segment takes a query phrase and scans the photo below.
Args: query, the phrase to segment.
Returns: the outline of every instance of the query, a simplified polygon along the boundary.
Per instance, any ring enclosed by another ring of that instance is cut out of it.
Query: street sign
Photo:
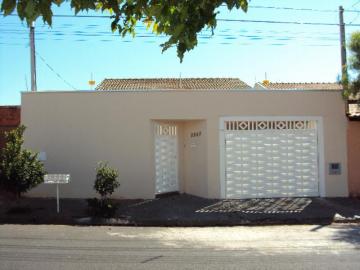
[[[46,174],[44,177],[44,183],[47,184],[66,184],[70,182],[70,174]]]
[[[57,203],[57,213],[61,212],[60,211],[59,192],[59,184],[66,184],[70,182],[70,174],[46,174],[44,177],[44,183],[47,184],[56,184]]]

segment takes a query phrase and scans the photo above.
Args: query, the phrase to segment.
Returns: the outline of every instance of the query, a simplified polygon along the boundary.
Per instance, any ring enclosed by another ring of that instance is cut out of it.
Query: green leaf
[[[16,6],[16,0],[3,0],[3,1],[1,5],[1,11],[3,11],[5,16],[11,14],[14,10]]]
[[[112,32],[115,32],[117,28],[117,22],[114,20],[111,24],[111,28]]]

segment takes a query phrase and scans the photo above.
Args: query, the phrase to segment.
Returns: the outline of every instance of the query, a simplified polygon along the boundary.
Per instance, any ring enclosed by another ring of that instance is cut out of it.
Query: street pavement
[[[336,224],[329,226],[297,225],[285,226],[231,227],[175,228],[141,227],[85,227],[50,225],[0,225],[0,270],[21,269],[41,270],[74,269],[78,270],[87,269],[203,269],[294,269],[360,269],[360,226],[355,224]]]

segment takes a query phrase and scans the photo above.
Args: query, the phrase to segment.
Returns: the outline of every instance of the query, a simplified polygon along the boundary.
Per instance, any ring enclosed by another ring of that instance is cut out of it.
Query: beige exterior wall
[[[96,195],[92,189],[95,174],[95,168],[98,161],[106,160],[114,167],[118,168],[120,174],[121,186],[114,196],[132,198],[153,198],[155,189],[154,140],[153,126],[154,120],[174,121],[179,123],[183,131],[185,146],[188,139],[186,134],[194,129],[201,129],[203,136],[199,140],[199,147],[190,158],[191,150],[184,148],[182,156],[181,190],[207,197],[220,197],[220,173],[219,118],[225,116],[322,116],[324,129],[324,154],[325,196],[348,196],[347,179],[346,130],[347,122],[344,112],[344,106],[340,93],[335,91],[273,91],[269,90],[229,91],[170,91],[158,91],[98,92],[94,91],[74,92],[42,92],[22,94],[22,121],[28,128],[25,134],[25,145],[37,151],[43,151],[47,153],[46,167],[49,173],[71,173],[72,183],[62,186],[61,193],[63,197],[88,197]],[[30,192],[31,196],[53,196],[55,188],[43,185]],[[341,175],[331,176],[327,173],[328,162],[341,162],[343,169]],[[193,156],[205,157],[205,162]]]
[[[189,121],[185,123],[184,135],[184,172],[185,176],[184,179],[185,187],[184,191],[187,193],[203,197],[208,197],[207,176],[207,158],[206,121]]]

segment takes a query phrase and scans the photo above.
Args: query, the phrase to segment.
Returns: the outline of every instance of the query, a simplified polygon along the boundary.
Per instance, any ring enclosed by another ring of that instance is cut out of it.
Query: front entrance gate
[[[164,124],[155,124],[155,157],[156,189],[156,194],[166,193],[179,191],[178,176],[178,129],[176,125]]]

